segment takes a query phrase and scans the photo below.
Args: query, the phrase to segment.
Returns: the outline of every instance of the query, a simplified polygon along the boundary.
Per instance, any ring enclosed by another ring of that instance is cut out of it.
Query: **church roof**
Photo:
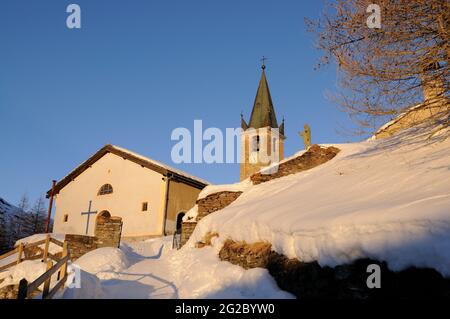
[[[207,185],[209,185],[209,182],[189,174],[181,170],[173,168],[165,164],[141,155],[115,145],[108,144],[103,147],[94,154],[57,183],[55,187],[55,194],[58,194],[61,189],[62,189],[73,180],[105,155],[111,153],[133,162],[144,167],[157,172],[165,176],[171,175],[174,180],[184,183],[197,188],[202,189]],[[51,188],[47,193],[47,199],[51,193]]]
[[[263,68],[255,99],[250,119],[248,126],[254,128],[260,128],[267,127],[278,128],[278,125],[274,108],[268,84],[265,73],[264,68]]]

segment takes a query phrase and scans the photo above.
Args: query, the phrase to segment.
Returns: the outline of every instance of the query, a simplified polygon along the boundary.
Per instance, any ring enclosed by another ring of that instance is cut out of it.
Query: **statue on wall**
[[[311,130],[308,124],[305,124],[304,126],[304,130],[300,132],[299,131],[299,135],[303,138],[305,150],[309,148],[311,145]]]

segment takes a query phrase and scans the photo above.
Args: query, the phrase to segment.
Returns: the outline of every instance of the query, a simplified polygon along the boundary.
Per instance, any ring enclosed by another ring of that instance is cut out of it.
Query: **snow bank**
[[[99,278],[85,271],[80,270],[80,286],[78,287],[74,286],[65,288],[55,295],[55,299],[97,299],[104,298],[105,294],[100,282]]]
[[[81,271],[81,288],[67,288],[57,297],[70,299],[83,298],[136,298],[140,299],[155,298],[293,298],[293,296],[280,290],[268,272],[263,269],[244,270],[243,268],[219,260],[217,253],[219,246],[209,247],[199,249],[186,247],[180,250],[174,250],[170,249],[172,237],[168,236],[129,244],[122,245],[120,256],[125,255],[127,259],[134,262],[130,267],[121,270],[119,277],[114,267],[103,267],[103,263],[107,259],[101,256],[112,255],[103,249],[94,250],[77,260],[78,265],[90,271]],[[107,264],[117,264],[117,258],[109,258]],[[113,254],[117,254],[118,248]]]
[[[247,270],[227,262],[220,261],[218,257],[218,247],[207,247],[200,249],[185,247],[171,255],[169,261],[170,271],[178,289],[178,298],[185,298],[272,298],[276,299],[287,298],[294,298],[291,294],[280,290],[275,282],[266,269],[258,268]]]
[[[196,205],[190,209],[183,217],[183,222],[185,222],[192,221],[190,222],[196,221],[196,220],[198,213],[198,205]]]
[[[17,246],[21,243],[26,244],[24,245],[29,244],[42,240],[46,239],[47,234],[43,233],[45,234],[35,234],[31,236],[23,238],[19,240],[15,243],[15,246]],[[62,251],[62,247],[61,247],[50,242],[49,247],[49,252],[53,254],[57,253]],[[50,233],[51,237],[59,241],[64,242],[65,234],[55,233]],[[43,249],[45,248],[45,244],[42,244],[38,246]]]
[[[172,244],[173,236],[164,236],[166,237],[161,237],[149,239],[143,241],[139,241],[130,243],[122,243],[121,246],[122,251],[126,254],[129,259],[142,257],[146,257],[159,258],[165,254],[172,249]]]
[[[337,145],[342,150],[333,160],[310,170],[250,187],[232,205],[201,220],[188,243],[191,247],[209,231],[219,232],[221,238],[229,238],[251,242],[265,240],[272,243],[274,250],[291,258],[295,257],[303,261],[317,260],[321,265],[333,266],[363,257],[370,257],[387,261],[391,270],[400,270],[412,265],[434,268],[446,276],[450,276],[450,141],[448,133],[431,135],[433,128],[422,126],[403,131],[390,138],[351,144]]]
[[[10,285],[14,285],[19,284],[20,280],[24,278],[30,283],[37,279],[41,275],[46,272],[46,263],[44,263],[39,260],[26,260],[15,266],[5,271],[0,273],[0,280],[4,278],[4,281],[0,283],[0,288]]]
[[[130,262],[126,254],[121,250],[117,248],[108,247],[104,247],[89,252],[79,258],[75,262],[75,264],[85,271],[94,275],[95,275],[100,279],[108,279],[120,276],[120,274],[122,271],[130,266]]]
[[[247,179],[243,181],[242,182],[233,184],[213,185],[209,185],[204,188],[200,193],[197,199],[201,199],[207,197],[207,196],[215,193],[227,191],[232,192],[244,191],[249,188],[252,184],[253,183],[249,180],[251,179]]]

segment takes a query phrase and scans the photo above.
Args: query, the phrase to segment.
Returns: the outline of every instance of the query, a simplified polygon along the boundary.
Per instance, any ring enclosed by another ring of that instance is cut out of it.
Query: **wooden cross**
[[[98,212],[96,211],[92,211],[91,213],[91,207],[92,201],[89,201],[89,207],[87,212],[81,212],[81,215],[87,215],[86,231],[86,235],[88,235],[88,233],[90,217],[91,214],[95,214]]]

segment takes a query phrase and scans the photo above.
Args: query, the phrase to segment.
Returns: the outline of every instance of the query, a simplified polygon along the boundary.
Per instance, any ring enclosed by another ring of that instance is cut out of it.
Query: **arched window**
[[[113,189],[111,185],[109,184],[105,184],[99,189],[98,194],[99,195],[104,195],[113,193]]]

